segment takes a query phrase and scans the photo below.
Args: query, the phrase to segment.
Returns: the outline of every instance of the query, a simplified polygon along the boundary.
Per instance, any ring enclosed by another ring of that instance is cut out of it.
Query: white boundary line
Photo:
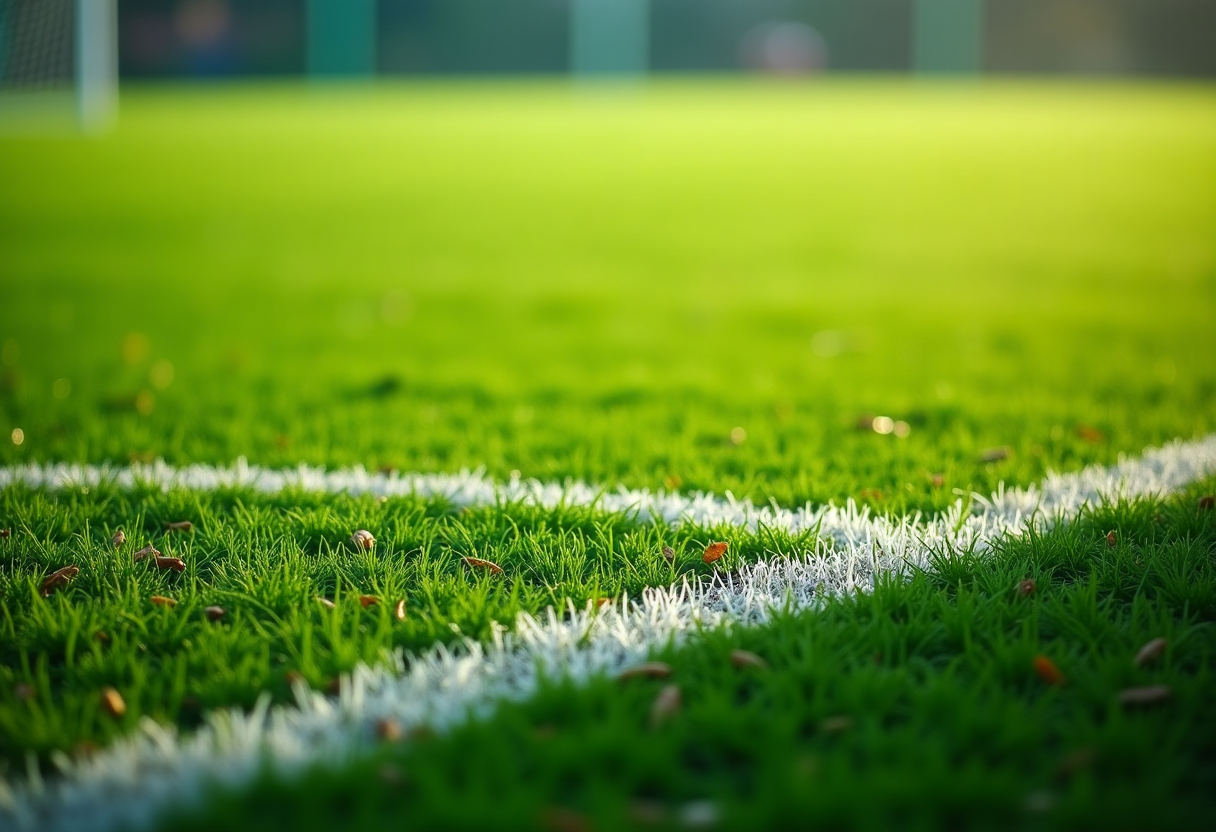
[[[373,745],[375,721],[390,716],[406,728],[424,724],[440,730],[473,716],[489,714],[500,701],[526,699],[536,690],[541,673],[580,680],[615,672],[646,657],[656,646],[681,642],[699,627],[723,624],[751,626],[768,622],[774,607],[813,608],[827,594],[870,590],[877,574],[929,567],[929,554],[944,547],[986,549],[1002,535],[1021,533],[1030,522],[1045,527],[1107,500],[1168,493],[1216,470],[1216,435],[1192,442],[1176,442],[1110,468],[1094,466],[1070,475],[1049,475],[1040,487],[1000,490],[990,499],[976,499],[968,512],[961,502],[933,520],[873,518],[853,504],[790,511],[704,495],[688,497],[622,489],[605,494],[578,483],[561,486],[515,481],[497,486],[480,474],[387,476],[302,468],[293,472],[269,472],[242,464],[225,470],[198,466],[177,470],[162,465],[125,469],[54,465],[0,470],[0,488],[17,481],[48,487],[94,484],[108,478],[127,486],[142,478],[161,485],[206,488],[244,485],[270,491],[292,488],[359,493],[440,495],[464,505],[517,500],[530,503],[596,505],[606,510],[638,512],[660,522],[780,527],[792,531],[818,527],[823,541],[800,558],[759,561],[723,582],[647,590],[639,600],[624,599],[601,610],[569,610],[561,618],[552,610],[538,620],[521,614],[510,633],[499,627],[489,646],[470,641],[460,650],[440,646],[408,660],[399,654],[385,667],[361,667],[343,679],[340,696],[331,699],[298,685],[296,707],[261,705],[248,715],[235,709],[210,713],[201,729],[185,736],[146,720],[141,731],[84,760],[57,759],[62,774],[46,784],[33,771],[22,783],[0,783],[0,819],[27,830],[102,830],[148,826],[162,810],[198,802],[209,783],[237,786],[248,782],[267,764],[286,774],[316,763],[339,764]]]

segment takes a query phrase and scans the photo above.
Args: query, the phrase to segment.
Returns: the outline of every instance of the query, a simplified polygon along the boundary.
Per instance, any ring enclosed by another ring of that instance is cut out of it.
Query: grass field
[[[101,138],[0,136],[0,466],[50,462],[310,465],[440,473],[483,468],[487,477],[733,496],[785,508],[853,500],[879,517],[933,516],[975,491],[981,495],[1216,431],[1216,94],[1207,85],[936,84],[848,80],[811,84],[672,82],[629,91],[579,91],[555,84],[440,84],[321,89],[247,86],[127,90],[118,130]],[[941,545],[928,570],[784,612],[758,627],[713,626],[649,648],[672,665],[684,708],[654,731],[645,716],[662,682],[619,685],[596,673],[542,679],[534,694],[431,735],[360,753],[334,772],[287,777],[273,766],[187,823],[253,828],[267,816],[309,829],[400,816],[416,824],[603,829],[642,823],[778,828],[799,817],[808,825],[1033,826],[1184,827],[1212,807],[1216,729],[1203,707],[1215,695],[1216,525],[1200,501],[1216,484],[1203,477],[1181,494],[1097,505],[1028,536],[993,536],[986,555]],[[572,602],[577,607],[826,551],[822,527],[789,531],[688,517],[672,524],[585,504],[550,505],[245,489],[10,486],[0,492],[0,701],[0,771],[12,784],[70,754],[84,761],[152,719],[191,733],[216,709],[293,701],[293,683],[324,691],[357,666],[392,666],[391,651],[493,642],[497,628]],[[1169,704],[1136,709],[1116,704],[1121,688],[1168,683]],[[764,655],[769,672],[727,672],[732,647]],[[1133,665],[1139,645],[1162,635],[1171,645],[1160,665]],[[184,563],[181,573],[130,557],[147,542]],[[38,591],[47,574],[69,564],[81,573],[47,599]],[[1048,685],[1032,669],[1035,656],[1053,657],[1070,684]],[[107,685],[123,692],[125,715],[108,716],[98,696]],[[376,534],[374,552],[352,552],[347,539],[359,527]],[[461,565],[467,555],[502,565],[502,578]],[[705,545],[731,542],[721,563],[702,563]]]

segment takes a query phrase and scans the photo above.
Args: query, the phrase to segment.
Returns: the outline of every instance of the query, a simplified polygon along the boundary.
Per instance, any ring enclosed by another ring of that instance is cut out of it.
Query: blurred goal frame
[[[118,71],[117,0],[71,0],[72,12],[71,52],[72,62],[70,81],[61,88],[25,90],[0,88],[0,132],[14,132],[73,129],[90,133],[103,131],[113,124],[117,116],[118,94]]]

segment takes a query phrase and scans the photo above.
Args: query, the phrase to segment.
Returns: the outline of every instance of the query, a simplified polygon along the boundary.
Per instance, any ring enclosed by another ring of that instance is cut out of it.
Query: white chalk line
[[[249,782],[268,765],[286,776],[317,763],[338,765],[373,746],[376,721],[389,717],[408,729],[422,724],[439,731],[472,717],[489,715],[500,702],[525,700],[537,690],[540,678],[558,675],[577,681],[620,671],[668,643],[681,643],[703,626],[762,626],[778,608],[811,609],[833,594],[871,590],[878,575],[931,567],[931,554],[948,548],[986,551],[1002,536],[1066,520],[1105,501],[1167,494],[1216,471],[1216,435],[1192,442],[1175,442],[1109,468],[1094,466],[1072,474],[1048,476],[1039,487],[1001,490],[966,507],[961,501],[936,519],[871,517],[853,504],[786,510],[704,495],[687,496],[620,489],[607,493],[579,484],[554,485],[517,481],[496,485],[479,474],[390,476],[303,468],[290,472],[271,472],[240,464],[230,468],[152,466],[112,469],[60,465],[0,470],[0,488],[19,480],[42,488],[97,484],[108,478],[124,486],[143,480],[167,487],[254,487],[268,492],[289,488],[357,493],[438,495],[462,505],[517,501],[540,505],[595,505],[607,511],[630,511],[659,522],[777,527],[793,532],[819,528],[820,542],[799,557],[756,562],[722,580],[647,590],[638,600],[622,599],[609,607],[519,616],[510,632],[498,626],[489,645],[468,640],[458,649],[439,646],[418,656],[394,655],[385,666],[356,668],[333,699],[297,685],[295,706],[270,706],[265,700],[251,713],[225,709],[208,714],[201,729],[187,735],[145,719],[140,731],[83,760],[57,757],[60,774],[46,783],[33,772],[20,782],[0,782],[0,818],[23,830],[98,830],[149,826],[165,808],[194,806],[210,785],[236,787]]]

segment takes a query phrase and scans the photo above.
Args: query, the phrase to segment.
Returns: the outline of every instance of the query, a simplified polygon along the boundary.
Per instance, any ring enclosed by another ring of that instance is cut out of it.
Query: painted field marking
[[[1000,490],[989,499],[975,499],[968,513],[960,502],[938,518],[875,518],[853,505],[785,510],[704,495],[684,496],[621,489],[606,493],[576,483],[560,486],[518,481],[496,485],[479,474],[388,476],[303,468],[290,472],[271,472],[240,465],[225,470],[198,466],[179,470],[164,466],[112,469],[57,465],[0,470],[0,487],[20,481],[49,488],[96,483],[107,478],[128,486],[140,478],[165,486],[211,488],[244,485],[266,490],[301,487],[332,492],[440,494],[463,505],[512,501],[551,505],[563,502],[637,513],[660,522],[782,527],[791,531],[819,527],[821,542],[801,557],[757,562],[726,579],[647,590],[640,599],[621,599],[611,606],[519,617],[510,633],[500,626],[488,646],[469,640],[458,650],[440,646],[409,659],[397,654],[386,666],[360,667],[343,680],[339,697],[330,698],[297,685],[295,706],[270,706],[265,698],[249,715],[232,709],[210,713],[199,731],[183,735],[146,719],[138,732],[83,760],[59,759],[60,775],[47,783],[33,769],[22,782],[0,782],[0,818],[20,830],[96,830],[147,826],[164,808],[192,805],[210,783],[236,787],[249,782],[269,763],[286,775],[318,762],[337,766],[375,744],[375,722],[390,717],[407,730],[422,723],[440,731],[473,715],[488,715],[501,701],[526,699],[536,691],[540,674],[562,674],[578,682],[643,660],[655,646],[682,642],[701,625],[757,626],[771,620],[773,607],[814,608],[826,594],[870,590],[876,575],[930,567],[930,553],[948,547],[988,550],[999,537],[1064,521],[1105,500],[1169,493],[1216,471],[1216,435],[1192,442],[1175,442],[1109,468],[1094,466],[1072,474],[1048,476],[1039,487]]]

